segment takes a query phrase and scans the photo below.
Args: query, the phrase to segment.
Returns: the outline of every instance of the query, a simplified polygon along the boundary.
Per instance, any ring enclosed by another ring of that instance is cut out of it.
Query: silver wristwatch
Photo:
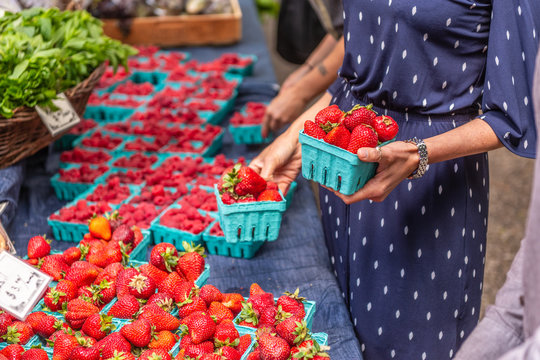
[[[418,168],[407,178],[412,179],[417,179],[422,177],[425,173],[428,167],[428,155],[427,148],[423,140],[415,137],[404,142],[409,143],[416,144],[420,158]]]

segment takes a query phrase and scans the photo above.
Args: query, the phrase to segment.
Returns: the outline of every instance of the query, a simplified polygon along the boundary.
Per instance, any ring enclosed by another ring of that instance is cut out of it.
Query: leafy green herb
[[[104,35],[101,22],[84,11],[64,12],[57,9],[48,9],[32,8],[16,14],[6,13],[0,20],[0,75],[0,95],[0,117],[11,118],[16,108],[23,106],[33,107],[37,105],[48,107],[52,106],[51,100],[56,98],[57,94],[69,89],[87,78],[93,70],[107,60],[115,68],[121,65],[127,68],[127,60],[129,56],[136,54],[136,50]]]

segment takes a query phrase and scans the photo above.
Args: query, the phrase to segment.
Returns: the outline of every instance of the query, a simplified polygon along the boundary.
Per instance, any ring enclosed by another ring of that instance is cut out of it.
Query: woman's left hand
[[[379,162],[376,175],[365,184],[360,190],[353,194],[348,196],[332,190],[340,198],[347,204],[351,204],[360,201],[368,199],[378,202],[383,201],[398,184],[409,176],[417,169],[420,159],[416,145],[401,141],[397,141],[381,147],[379,151],[377,148],[360,148],[357,154],[360,160],[366,162]]]

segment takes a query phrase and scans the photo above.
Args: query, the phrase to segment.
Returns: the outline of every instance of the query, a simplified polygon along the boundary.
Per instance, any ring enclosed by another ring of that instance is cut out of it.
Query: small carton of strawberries
[[[319,111],[315,117],[314,121],[308,120],[304,123],[304,129],[300,132],[299,141],[302,145],[302,174],[305,178],[319,183],[346,195],[351,195],[364,186],[366,182],[374,176],[379,163],[370,163],[359,160],[356,152],[363,147],[373,147],[382,146],[394,140],[398,131],[398,124],[389,116],[376,114],[371,104],[364,106],[357,105],[347,112],[340,110],[337,105],[331,105]]]
[[[278,238],[282,215],[286,208],[286,200],[276,184],[265,180],[251,168],[238,164],[226,169],[219,181],[213,188],[217,199],[220,222],[227,242],[258,241],[272,241]]]

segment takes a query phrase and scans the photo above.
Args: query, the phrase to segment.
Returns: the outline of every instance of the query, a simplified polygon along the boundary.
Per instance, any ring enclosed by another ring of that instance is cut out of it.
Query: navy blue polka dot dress
[[[452,357],[476,324],[479,315],[486,247],[489,187],[487,153],[430,165],[424,177],[417,180],[405,180],[381,203],[364,201],[347,206],[330,192],[321,188],[320,197],[325,235],[333,266],[354,324],[366,360],[395,359],[447,359]],[[538,45],[537,31],[540,20],[540,3],[529,0],[344,0],[345,37],[345,55],[339,78],[330,88],[334,103],[346,111],[356,104],[374,103],[376,112],[391,115],[400,125],[398,139],[427,138],[450,130],[480,116],[489,124],[506,147],[518,155],[534,157],[536,136],[530,99],[534,61]]]

